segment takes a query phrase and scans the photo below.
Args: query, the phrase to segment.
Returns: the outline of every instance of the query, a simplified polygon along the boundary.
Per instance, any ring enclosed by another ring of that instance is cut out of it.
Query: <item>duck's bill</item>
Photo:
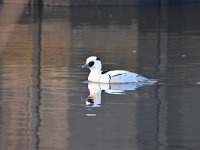
[[[85,64],[81,67],[84,68],[89,68],[89,65],[87,64]]]

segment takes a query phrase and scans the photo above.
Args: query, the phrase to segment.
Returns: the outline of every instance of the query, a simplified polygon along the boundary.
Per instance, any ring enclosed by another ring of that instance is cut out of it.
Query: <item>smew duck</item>
[[[149,79],[140,75],[139,74],[124,70],[120,70],[106,71],[102,71],[102,65],[101,61],[98,57],[94,56],[91,56],[86,59],[86,63],[81,67],[84,68],[88,68],[90,69],[90,73],[88,77],[88,81],[92,82],[105,83],[134,83],[149,82],[154,83],[158,80],[153,79]]]

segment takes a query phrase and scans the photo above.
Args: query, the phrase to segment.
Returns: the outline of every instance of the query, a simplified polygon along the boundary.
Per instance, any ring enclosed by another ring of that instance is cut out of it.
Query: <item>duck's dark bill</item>
[[[87,64],[85,64],[81,67],[84,68],[89,68],[89,65]]]

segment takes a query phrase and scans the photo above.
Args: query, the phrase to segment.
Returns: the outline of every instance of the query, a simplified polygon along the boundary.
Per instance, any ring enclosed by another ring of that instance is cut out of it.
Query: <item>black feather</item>
[[[112,77],[115,77],[121,75],[123,74],[115,74],[117,75],[113,75]]]
[[[96,57],[98,58],[95,59],[100,61],[100,58]]]
[[[95,64],[93,63],[95,62],[91,61],[88,63],[89,67],[91,67]]]
[[[104,70],[100,73],[104,74],[108,72],[108,70]]]

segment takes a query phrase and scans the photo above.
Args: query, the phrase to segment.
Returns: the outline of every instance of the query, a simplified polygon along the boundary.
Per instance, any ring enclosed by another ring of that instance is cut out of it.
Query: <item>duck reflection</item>
[[[89,82],[88,84],[88,88],[90,93],[87,99],[86,100],[86,106],[89,107],[100,107],[101,105],[101,93],[104,92],[108,93],[109,94],[122,94],[126,92],[127,91],[129,91],[137,89],[137,88],[142,86],[142,84],[134,83],[118,84],[108,84]]]

